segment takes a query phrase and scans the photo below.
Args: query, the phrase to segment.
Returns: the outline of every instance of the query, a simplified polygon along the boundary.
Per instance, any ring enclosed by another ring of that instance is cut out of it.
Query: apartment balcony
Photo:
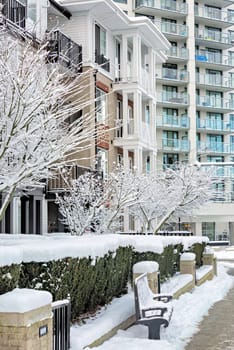
[[[217,165],[210,165],[202,166],[202,169],[204,169],[208,171],[210,171],[211,168],[212,170],[212,176],[215,178],[230,179],[234,179],[234,166],[224,166],[220,165],[220,167],[217,162]]]
[[[202,46],[219,49],[223,50],[226,49],[231,48],[233,45],[229,34],[210,30],[195,30],[195,33],[196,45]]]
[[[215,69],[224,71],[229,70],[233,68],[234,63],[228,56],[220,54],[221,53],[210,52],[205,50],[201,50],[196,53],[195,58],[196,62],[196,66],[202,67],[206,67],[211,69]]]
[[[8,24],[10,22],[11,24],[20,28],[25,29],[26,25],[26,4],[20,1],[16,0],[2,0],[1,2],[3,7],[2,11],[4,16]]]
[[[203,97],[197,96],[196,99],[196,104],[198,109],[201,110],[212,112],[226,113],[231,112],[234,108],[233,104],[231,100],[226,100],[222,98],[219,98],[215,96],[210,97],[204,96]]]
[[[166,16],[166,18],[183,18],[187,16],[187,4],[182,2],[183,1],[163,0],[136,0],[135,5],[135,11],[139,14],[145,15],[149,15],[162,16],[160,17]]]
[[[230,91],[234,89],[234,79],[232,79],[218,75],[206,74],[201,74],[197,73],[196,76],[196,84],[197,88],[202,88],[211,90],[216,91]]]
[[[63,174],[59,173],[57,169],[54,172],[54,176],[48,180],[46,188],[46,192],[48,196],[49,193],[63,192],[69,188],[69,182],[70,181],[72,180],[76,180],[81,175],[82,175],[87,172],[91,172],[92,170],[91,169],[87,167],[83,167],[76,165],[72,165],[70,166],[66,166],[64,169]],[[102,173],[100,172],[94,172],[98,175],[102,178]],[[67,177],[70,180],[68,182],[67,179],[66,181]],[[66,178],[64,176],[65,173],[66,177]]]
[[[228,154],[233,153],[230,151],[232,151],[229,143],[217,142],[213,142],[207,141],[209,142],[203,142],[199,141],[197,145],[197,151],[202,154],[202,153],[209,154]]]
[[[76,73],[81,72],[82,58],[82,47],[76,43],[63,33],[59,30],[57,30],[49,33],[47,37],[48,44],[47,48],[48,50],[48,54],[47,58],[49,62],[53,63],[58,62],[67,68]]]
[[[234,202],[234,192],[219,191],[215,193],[212,200],[214,202],[232,203]]]
[[[170,139],[164,138],[158,144],[158,150],[170,152],[177,152],[175,153],[182,152],[189,152],[189,140]]]
[[[229,133],[231,130],[230,123],[220,120],[204,119],[206,120],[197,119],[197,128],[199,131],[200,132],[205,131],[203,132],[207,133],[207,131],[212,131],[212,133],[221,133],[219,132],[225,133]]]
[[[184,63],[188,61],[189,55],[189,51],[187,48],[183,47],[172,46],[166,53],[168,57],[168,58],[167,62],[176,63]]]
[[[157,82],[165,83],[167,85],[173,85],[177,86],[181,85],[185,85],[188,83],[189,77],[188,73],[186,70],[182,70],[166,68],[162,68],[162,70],[161,72],[157,77],[156,83]]]
[[[195,6],[195,12],[196,22],[201,24],[215,27],[220,28],[226,28],[231,26],[234,25],[234,16],[227,11],[221,10],[219,8],[205,7]]]
[[[150,147],[155,145],[156,130],[151,127],[148,123],[142,121],[139,128],[136,131],[134,123],[134,119],[128,119],[127,124],[127,131],[125,135],[124,132],[124,128],[123,121],[122,119],[118,119],[116,120],[115,121],[115,134],[114,145],[117,146],[121,146],[124,144],[128,144],[128,143],[132,145],[139,142],[140,140],[143,144],[147,145],[146,144]]]
[[[186,39],[188,35],[188,27],[185,25],[172,23],[168,22],[164,22],[154,21],[155,25],[164,33],[168,40],[177,40],[177,41],[181,39],[182,40]]]
[[[160,106],[170,107],[174,106],[179,107],[187,107],[189,102],[189,97],[187,93],[175,93],[163,92],[157,96],[157,104]]]
[[[184,114],[180,116],[166,115],[165,115],[160,119],[161,118],[157,117],[157,128],[170,129],[189,129],[190,123],[190,121],[187,115]]]
[[[199,3],[202,3],[207,5],[214,6],[222,8],[229,6],[233,4],[233,0],[215,0],[215,4],[214,5],[214,0],[200,0]]]
[[[109,59],[105,57],[105,55],[98,53],[100,52],[95,51],[95,63],[97,63],[100,67],[101,68],[107,71],[108,72],[110,72],[110,61]]]

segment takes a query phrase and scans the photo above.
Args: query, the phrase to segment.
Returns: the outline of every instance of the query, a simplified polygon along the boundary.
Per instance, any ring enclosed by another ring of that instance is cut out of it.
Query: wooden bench
[[[166,294],[154,294],[149,287],[147,276],[146,272],[135,279],[134,284],[135,305],[136,311],[136,323],[141,324],[148,326],[149,333],[148,334],[149,339],[160,339],[160,328],[162,324],[166,328],[169,324],[173,310],[172,303],[170,302],[172,299],[172,295]]]

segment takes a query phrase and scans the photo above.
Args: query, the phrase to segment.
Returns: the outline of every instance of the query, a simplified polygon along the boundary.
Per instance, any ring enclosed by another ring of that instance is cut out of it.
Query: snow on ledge
[[[211,271],[213,270],[213,266],[211,265],[204,265],[202,266],[198,269],[196,269],[196,280],[200,280],[201,279],[207,274]]]
[[[40,236],[36,235],[12,235],[0,234],[0,266],[8,266],[12,264],[19,264],[22,262],[45,262],[62,259],[67,257],[76,258],[91,258],[95,262],[97,257],[102,257],[109,252],[114,252],[120,247],[124,247],[131,246],[139,253],[150,251],[158,254],[162,253],[164,248],[170,245],[183,244],[185,251],[195,243],[207,242],[207,237],[197,236],[191,236],[187,237],[181,236],[166,236],[168,237],[153,235],[107,234],[100,235],[90,234],[82,236],[72,236],[69,234],[57,234],[59,233]]]
[[[180,258],[180,261],[195,261],[196,255],[193,253],[183,253]]]
[[[23,313],[42,307],[46,305],[51,304],[52,300],[52,294],[46,291],[38,291],[30,289],[22,289],[16,288],[10,292],[0,295],[0,313]]]
[[[151,273],[159,271],[159,264],[157,262],[153,261],[142,261],[133,265],[133,273],[143,273],[141,274],[148,272],[146,273]]]
[[[191,282],[193,281],[193,276],[190,274],[178,274],[172,277],[162,284],[161,291],[161,293],[167,293],[174,294]]]

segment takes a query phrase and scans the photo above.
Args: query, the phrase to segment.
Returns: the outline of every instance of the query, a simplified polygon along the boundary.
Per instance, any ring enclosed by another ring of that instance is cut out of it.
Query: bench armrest
[[[168,294],[159,294],[154,296],[153,300],[161,301],[165,303],[170,302],[168,301],[172,300],[173,296]]]
[[[163,316],[165,312],[167,312],[168,309],[167,308],[159,307],[156,307],[152,308],[142,309],[142,314],[143,318],[146,318],[159,317]]]

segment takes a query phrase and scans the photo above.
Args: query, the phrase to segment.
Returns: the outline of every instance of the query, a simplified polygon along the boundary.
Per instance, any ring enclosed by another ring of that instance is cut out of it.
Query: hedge
[[[110,252],[103,257],[97,258],[95,262],[90,258],[69,258],[43,263],[32,262],[19,265],[15,265],[0,267],[0,294],[6,293],[16,287],[23,288],[31,288],[50,291],[53,296],[53,300],[58,300],[66,298],[70,295],[72,307],[72,320],[79,320],[83,313],[95,311],[97,308],[110,302],[114,297],[118,297],[127,292],[128,281],[132,279],[132,267],[134,263],[144,260],[153,260],[159,263],[161,282],[179,270],[179,258],[184,246],[180,244],[175,246],[171,245],[166,247],[161,255],[153,252],[139,253],[134,251],[132,247],[119,247],[115,253]],[[196,244],[190,249],[197,255],[197,263],[201,263],[201,256],[206,244]]]

